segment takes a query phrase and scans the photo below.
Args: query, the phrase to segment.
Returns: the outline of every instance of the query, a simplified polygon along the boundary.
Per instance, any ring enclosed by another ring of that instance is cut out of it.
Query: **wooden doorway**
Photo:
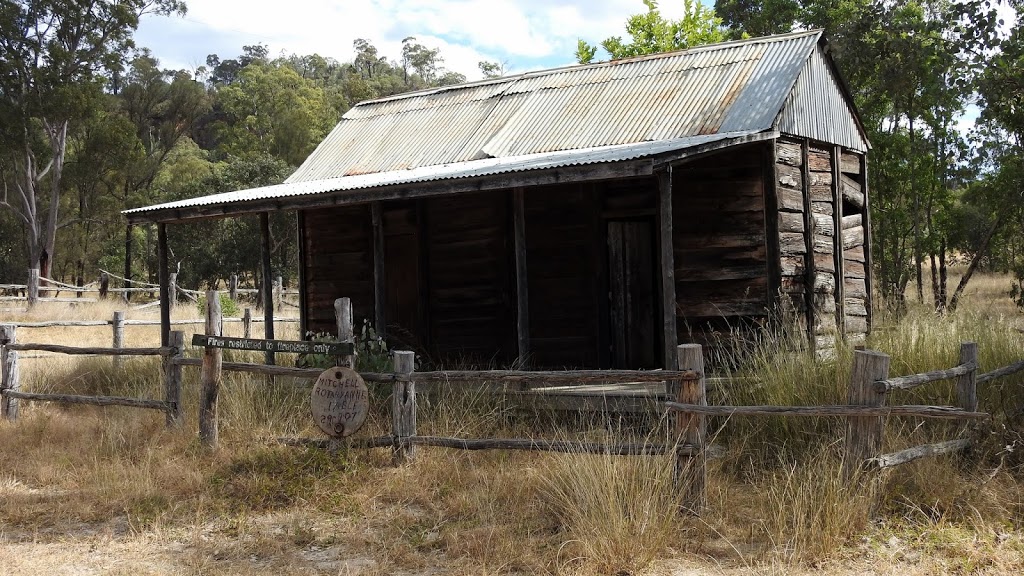
[[[644,369],[657,367],[656,292],[654,225],[650,219],[612,220],[607,222],[607,238],[609,281],[609,304],[611,353],[612,367],[624,369]]]

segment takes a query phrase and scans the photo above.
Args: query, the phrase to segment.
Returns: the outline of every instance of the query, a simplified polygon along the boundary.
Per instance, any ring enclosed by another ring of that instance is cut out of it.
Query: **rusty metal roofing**
[[[822,34],[819,30],[703,46],[685,51],[528,73],[462,85],[409,93],[356,104],[287,182],[301,182],[477,160],[664,140],[720,133],[771,129]]]
[[[204,206],[222,206],[271,199],[279,199],[336,192],[352,191],[423,182],[472,178],[499,174],[594,164],[602,164],[657,157],[661,155],[689,150],[697,152],[708,146],[750,142],[778,137],[778,131],[756,132],[748,131],[695,136],[668,140],[516,156],[505,158],[490,158],[433,166],[302,182],[287,182],[282,184],[188,199],[124,211],[129,217],[151,212],[168,212],[180,209]]]

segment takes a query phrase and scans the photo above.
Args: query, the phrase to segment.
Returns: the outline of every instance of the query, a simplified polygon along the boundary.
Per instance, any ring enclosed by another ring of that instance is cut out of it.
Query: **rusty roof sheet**
[[[383,98],[355,105],[287,182],[295,183],[479,160],[667,140],[720,133],[771,130],[802,69],[821,38],[820,30],[703,46],[685,51],[541,71]]]

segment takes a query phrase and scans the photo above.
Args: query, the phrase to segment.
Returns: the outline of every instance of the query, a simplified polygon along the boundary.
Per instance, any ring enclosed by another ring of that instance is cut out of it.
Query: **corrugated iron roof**
[[[292,183],[469,161],[487,157],[496,158],[682,138],[716,133],[770,130],[821,35],[819,30],[703,46],[684,51],[533,72],[510,77],[398,95],[355,105],[287,182]]]
[[[226,205],[252,201],[367,189],[421,182],[470,178],[508,173],[574,166],[628,161],[696,148],[715,143],[777,137],[778,133],[769,131],[762,134],[749,131],[697,136],[652,142],[609,146],[547,153],[539,153],[503,158],[488,158],[442,165],[300,182],[287,182],[282,184],[218,194],[127,210],[122,213],[130,216],[149,212],[170,211],[201,206]]]
[[[810,31],[703,46],[684,51],[526,73],[514,76],[402,94],[356,104],[308,158],[282,185],[233,192],[124,211],[128,215],[181,208],[273,199],[576,165],[618,162],[681,150],[709,143],[771,133],[784,123],[783,132],[814,126],[813,134],[796,133],[864,151],[868,147],[846,91],[829,93],[845,103],[832,103],[822,118],[794,118],[794,114],[817,114],[816,110],[803,110],[807,96],[795,101],[795,85],[815,99],[821,95],[806,86],[844,87],[834,79],[804,79],[807,74],[833,74],[824,63],[822,32]],[[841,132],[842,139],[829,138],[830,125]]]

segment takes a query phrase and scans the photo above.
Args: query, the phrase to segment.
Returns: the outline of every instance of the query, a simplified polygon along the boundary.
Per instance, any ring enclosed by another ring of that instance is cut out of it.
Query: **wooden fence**
[[[708,406],[702,348],[698,345],[679,345],[675,370],[638,371],[628,370],[532,371],[495,370],[473,371],[414,371],[413,352],[395,351],[393,371],[382,373],[360,372],[365,382],[392,385],[392,429],[389,435],[345,440],[347,447],[391,447],[397,463],[413,458],[417,446],[433,446],[467,450],[493,449],[599,453],[622,455],[675,454],[675,481],[687,511],[698,513],[706,506],[707,417],[716,416],[844,417],[846,421],[844,471],[848,478],[865,467],[886,468],[924,457],[961,450],[970,445],[966,438],[912,448],[889,454],[880,454],[885,420],[888,416],[968,420],[989,418],[988,414],[977,411],[977,385],[1024,370],[1024,361],[978,375],[977,344],[968,342],[962,344],[959,364],[951,369],[889,378],[889,357],[881,352],[866,350],[855,351],[846,404],[829,406]],[[663,405],[671,414],[671,444],[613,444],[529,438],[461,438],[418,435],[417,425],[417,384],[457,381],[485,381],[523,386],[617,382],[664,382],[670,400]],[[182,332],[173,332],[170,346],[158,348],[78,348],[40,344],[17,344],[13,326],[0,326],[0,364],[3,368],[0,384],[4,418],[17,417],[17,399],[158,409],[166,412],[168,426],[181,422],[181,371],[184,366],[202,367],[198,433],[204,445],[213,448],[218,444],[217,408],[222,372],[227,371],[316,379],[323,370],[247,363],[223,362],[220,348],[206,347],[201,358],[185,358]],[[22,393],[18,387],[17,352],[27,350],[43,350],[70,354],[161,355],[165,385],[165,400],[35,394]],[[958,406],[886,405],[886,397],[894,391],[911,389],[928,383],[952,379],[956,381]],[[339,342],[354,342],[351,304],[347,297],[335,301]],[[210,293],[205,324],[206,336],[219,337],[222,324],[218,299]],[[339,446],[339,441],[310,438],[278,439],[289,445]],[[356,358],[342,357],[338,362],[354,366]]]
[[[38,269],[29,269],[27,284],[0,284],[0,291],[7,292],[21,293],[21,296],[0,296],[0,301],[25,301],[31,305],[37,302],[93,302],[98,298],[85,298],[82,294],[96,294],[99,299],[105,299],[111,294],[119,294],[127,301],[131,293],[147,293],[152,300],[160,289],[160,285],[136,280],[129,280],[102,269],[96,281],[85,283],[79,278],[79,285],[69,284],[40,276]],[[274,308],[281,311],[285,306],[298,307],[283,297],[298,295],[300,291],[283,289],[283,277],[277,276],[273,283],[272,289]],[[229,277],[226,289],[215,291],[219,294],[227,294],[233,301],[238,301],[242,295],[260,295],[258,288],[240,288],[238,276],[233,274]],[[205,292],[183,288],[177,285],[177,272],[171,272],[168,279],[171,293],[189,300],[196,301]],[[111,279],[124,283],[122,287],[110,287]],[[74,292],[76,297],[60,297],[60,292]],[[46,297],[41,294],[53,292],[56,296]],[[178,297],[170,299],[172,309]]]

